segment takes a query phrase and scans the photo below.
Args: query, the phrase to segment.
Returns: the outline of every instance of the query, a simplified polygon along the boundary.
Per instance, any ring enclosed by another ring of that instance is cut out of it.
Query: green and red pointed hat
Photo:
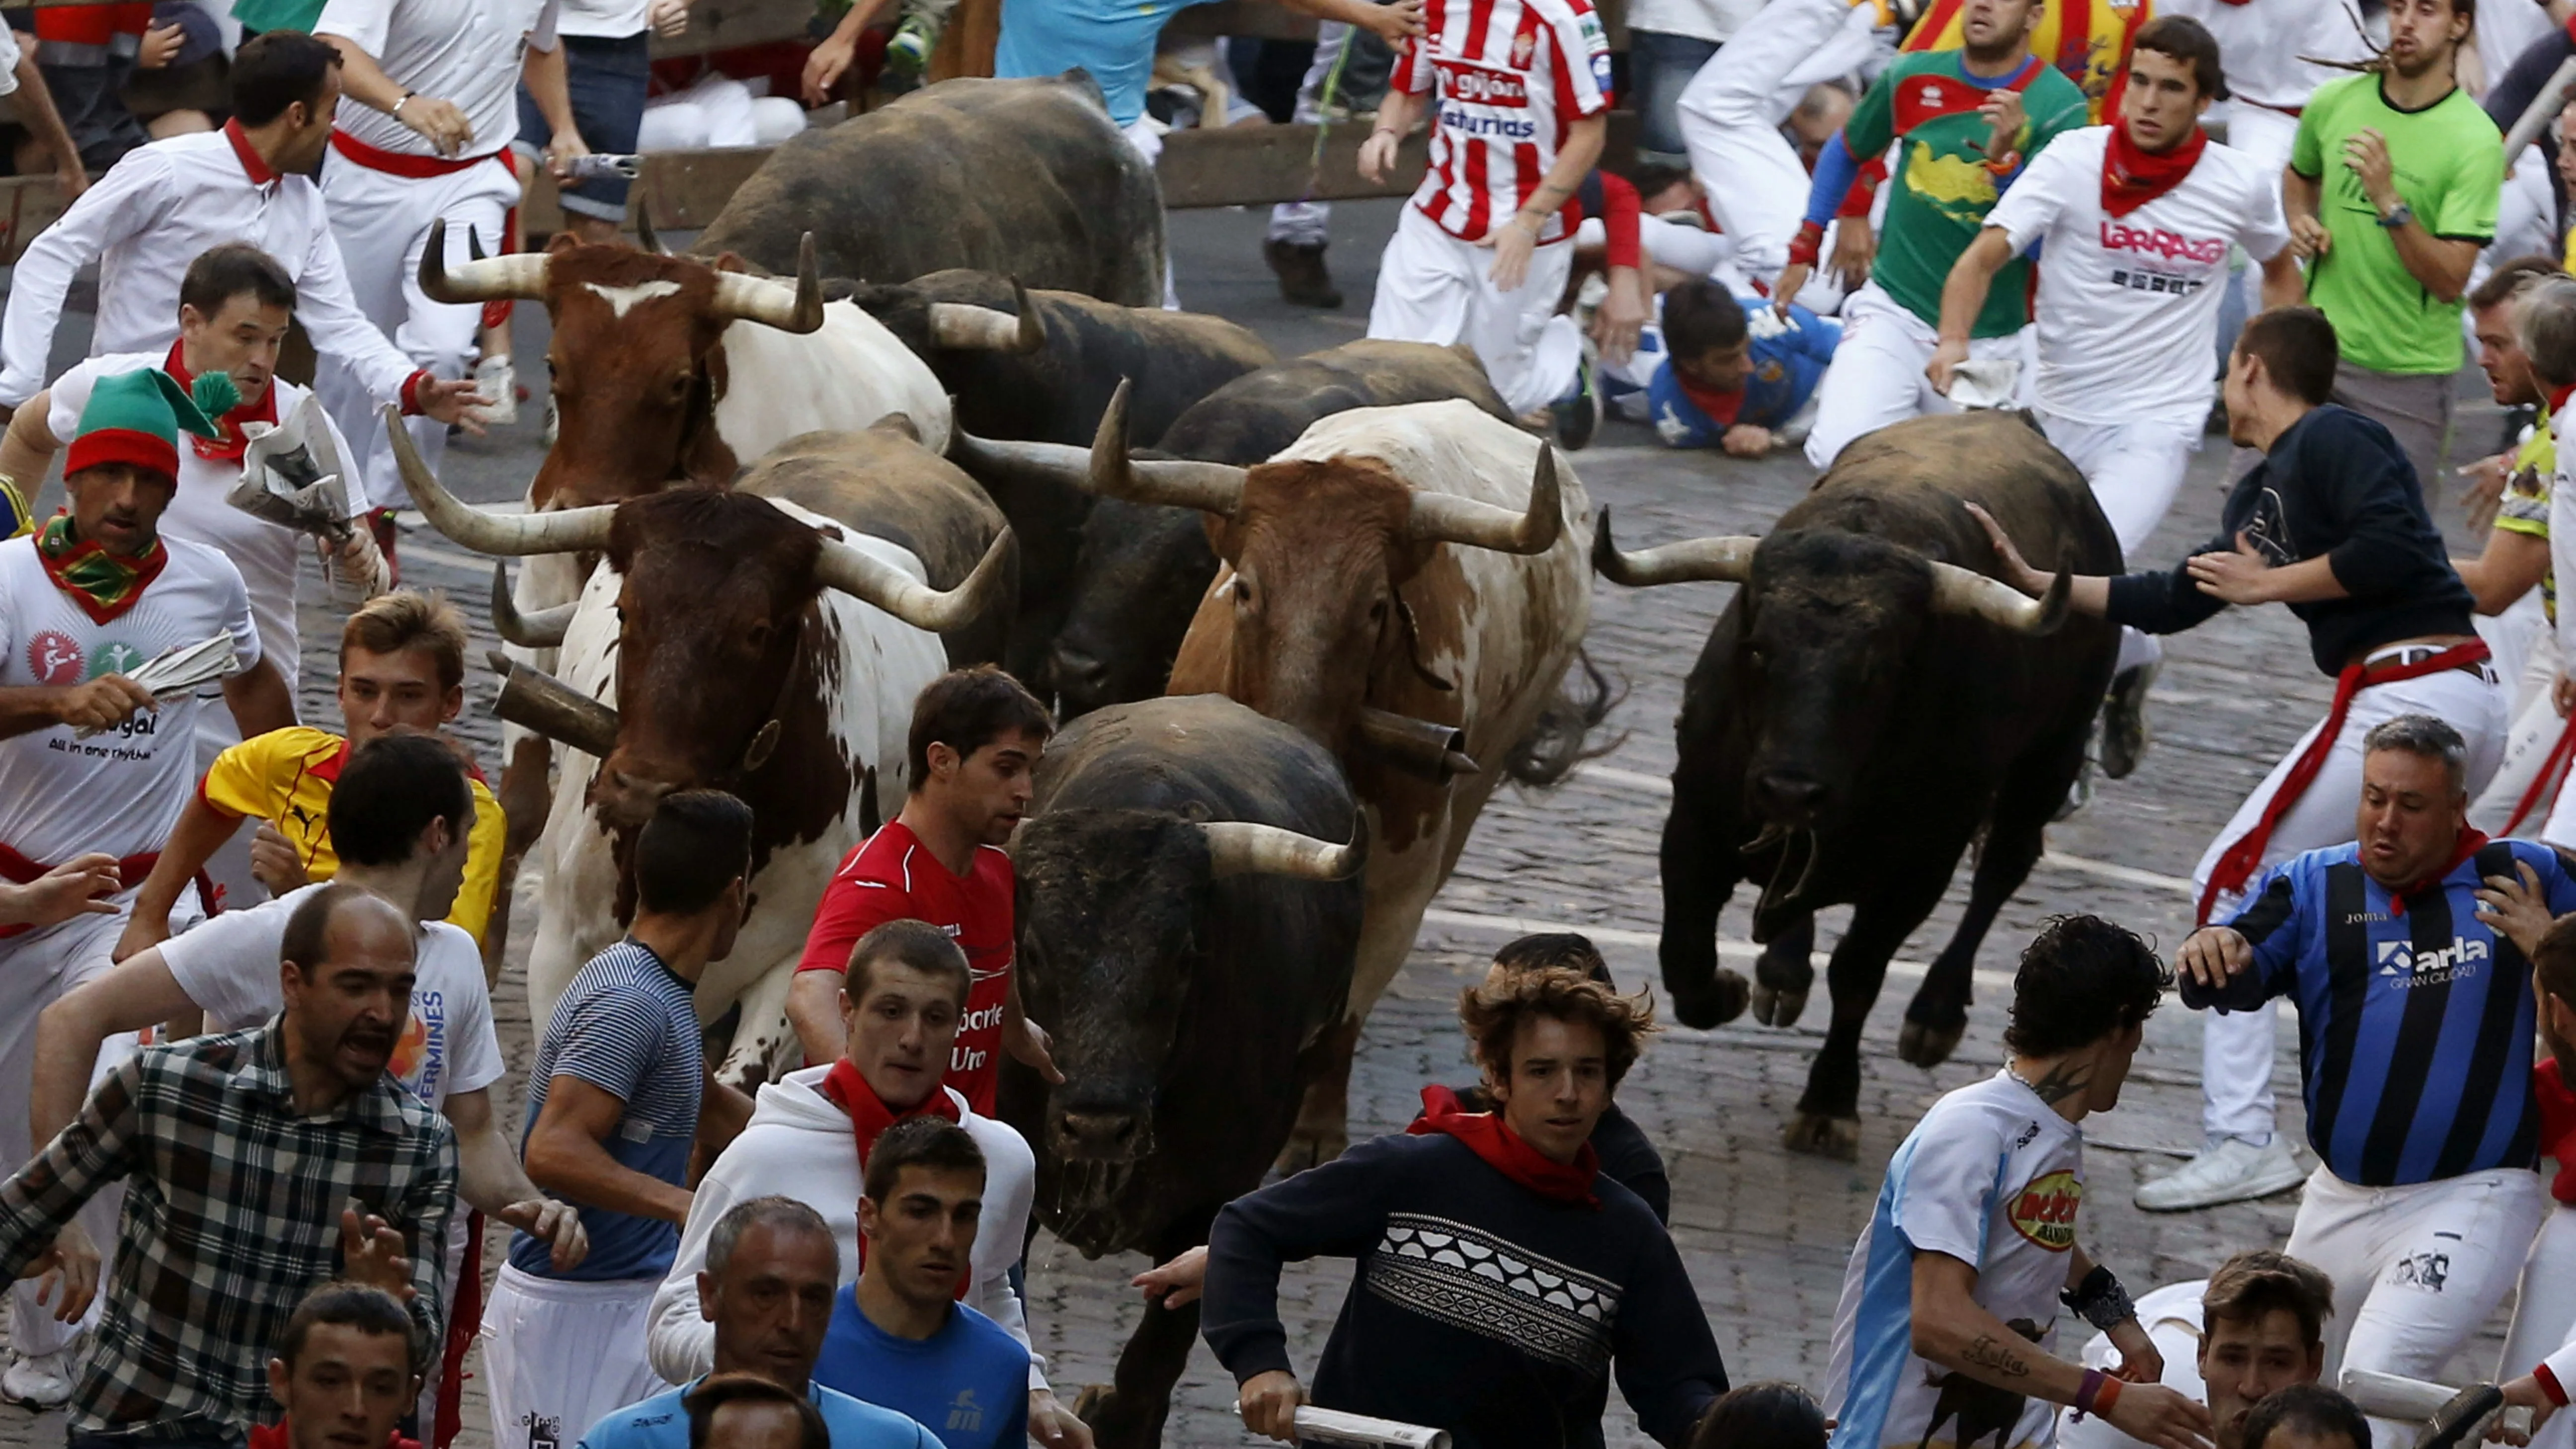
[[[240,403],[240,392],[228,374],[211,370],[196,377],[192,393],[159,367],[99,379],[81,413],[78,433],[67,451],[66,474],[101,465],[123,463],[155,470],[175,480],[179,471],[178,434],[182,429],[202,437],[219,440],[224,434],[217,419]]]

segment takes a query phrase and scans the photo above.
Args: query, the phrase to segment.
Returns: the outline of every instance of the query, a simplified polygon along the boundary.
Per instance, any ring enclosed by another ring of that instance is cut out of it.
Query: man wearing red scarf
[[[2219,46],[2199,21],[2169,14],[2137,31],[2116,123],[2071,131],[2034,159],[1948,274],[1941,305],[1941,341],[1926,372],[1945,394],[1998,270],[2036,245],[2044,259],[2033,305],[2038,356],[2036,416],[2050,441],[2082,469],[2126,556],[2134,558],[2166,514],[2200,441],[2215,389],[2211,369],[2232,244],[2261,261],[2266,305],[2293,305],[2305,294],[2280,208],[2278,177],[2239,152],[2209,142],[2198,122],[2222,87]],[[2162,652],[2151,635],[2126,628],[2101,749],[2104,773],[2115,780],[2130,773],[2146,743],[2142,705]]]
[[[199,254],[188,266],[175,320],[179,339],[164,349],[93,357],[70,370],[16,412],[0,445],[0,476],[41,480],[55,453],[77,433],[79,418],[100,378],[163,367],[184,387],[206,373],[229,374],[241,401],[219,419],[220,438],[189,438],[179,450],[177,488],[159,525],[164,537],[204,544],[231,559],[247,589],[263,655],[292,691],[298,682],[297,561],[308,546],[297,532],[230,506],[226,495],[241,480],[247,428],[273,426],[305,399],[306,390],[274,376],[275,362],[296,302],[296,285],[276,259],[247,243],[224,243]],[[256,903],[268,894],[251,875],[246,838],[208,862],[208,872],[234,903]],[[201,712],[195,747],[198,774],[241,736],[221,712]],[[351,578],[374,574],[373,545],[360,530],[342,564]],[[344,458],[352,456],[334,429],[332,438]]]
[[[1380,1138],[1226,1206],[1210,1233],[1203,1335],[1238,1383],[1241,1413],[1252,1432],[1295,1443],[1294,1413],[1302,1404],[1437,1427],[1460,1449],[1600,1445],[1606,1378],[1614,1372],[1641,1426],[1661,1444],[1678,1449],[1728,1382],[1717,1347],[1673,1242],[1644,1201],[1601,1172],[1592,1132],[1652,1026],[1647,1007],[1569,969],[1496,974],[1461,998],[1460,1013],[1495,1110],[1468,1113],[1445,1087],[1426,1088],[1424,1115],[1404,1134]],[[1282,1265],[1321,1255],[1356,1257],[1357,1271],[1309,1390],[1294,1373],[1276,1303]]]
[[[401,1304],[381,1289],[341,1282],[319,1284],[298,1304],[268,1369],[270,1393],[283,1412],[277,1423],[248,1426],[247,1449],[345,1449],[378,1445],[385,1449],[421,1449],[395,1427],[419,1391],[420,1379],[413,1369],[411,1317]]]
[[[2168,571],[2072,579],[2070,607],[2157,635],[2192,629],[2228,606],[2281,602],[2307,627],[2313,665],[2337,681],[2331,708],[2248,797],[2194,867],[2199,922],[2230,920],[2262,871],[2310,851],[2351,841],[2364,791],[2365,740],[2373,728],[2405,715],[2431,715],[2462,737],[2462,783],[2473,795],[2491,781],[2503,752],[2506,700],[2471,619],[2475,599],[2453,569],[2412,467],[2384,425],[2330,401],[2339,349],[2334,326],[2314,308],[2284,306],[2249,319],[2230,357],[2223,389],[2231,439],[2263,456],[2229,491],[2214,537]],[[2181,1170],[2141,1187],[2137,1201],[2151,1210],[2180,1210],[2269,1195],[2296,1185],[2305,1172],[2274,1128],[2272,1007],[2250,1010],[2204,1023],[2204,1150]],[[1998,525],[1984,519],[2005,579],[2036,595],[2054,576],[2030,567]]]
[[[811,1205],[822,1214],[840,1245],[841,1289],[857,1281],[864,1257],[857,1216],[869,1151],[888,1127],[905,1118],[928,1114],[959,1123],[974,1140],[986,1163],[981,1222],[957,1297],[1027,1345],[1025,1312],[1008,1276],[1021,1251],[1034,1190],[1034,1154],[1014,1129],[977,1112],[953,1080],[950,1055],[971,1002],[970,958],[940,926],[904,918],[878,925],[859,938],[847,958],[840,1003],[845,1050],[837,1061],[796,1071],[760,1090],[750,1123],[709,1168],[697,1188],[676,1257],[652,1304],[647,1341],[654,1369],[671,1382],[686,1382],[712,1369],[714,1332],[699,1310],[699,1280],[716,1222],[736,1203],[778,1194]],[[1052,1449],[1089,1449],[1089,1431],[1050,1393],[1040,1358],[1033,1355],[1028,1376],[1030,1435]]]

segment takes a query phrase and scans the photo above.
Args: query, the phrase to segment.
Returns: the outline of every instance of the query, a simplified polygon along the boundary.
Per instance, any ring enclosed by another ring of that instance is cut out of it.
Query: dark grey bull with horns
[[[2080,473],[2018,415],[1983,412],[1912,420],[1863,437],[1765,537],[1709,538],[1624,554],[1601,519],[1595,564],[1613,582],[1634,586],[1715,580],[1740,585],[1685,683],[1671,810],[1662,839],[1662,976],[1678,1019],[1697,1028],[1732,1020],[1751,1003],[1758,1021],[1784,1027],[1798,1020],[1813,984],[1814,912],[1832,904],[1855,909],[1827,970],[1833,1018],[1785,1137],[1792,1149],[1853,1159],[1859,1147],[1859,1037],[1893,954],[1940,900],[1964,850],[1984,832],[1967,910],[1907,1008],[1898,1055],[1922,1068],[1945,1061],[1965,1029],[1976,950],[1998,911],[2041,855],[2043,830],[2074,787],[2117,651],[2116,628],[2066,611],[2068,573],[2117,574],[2123,566],[2115,536]],[[1752,936],[1765,945],[1753,983],[1717,964],[1717,918],[1739,881],[1760,882]],[[2060,575],[2046,599],[2029,599],[1995,577],[1993,548],[1964,503],[1975,501],[2001,521],[2036,566]]]

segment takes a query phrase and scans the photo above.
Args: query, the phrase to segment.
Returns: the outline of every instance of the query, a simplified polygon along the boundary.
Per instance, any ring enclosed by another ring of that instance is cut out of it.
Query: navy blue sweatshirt
[[[1514,1182],[1453,1137],[1384,1136],[1228,1205],[1211,1230],[1203,1316],[1203,1335],[1239,1383],[1268,1370],[1293,1370],[1276,1306],[1280,1265],[1321,1255],[1355,1258],[1358,1270],[1310,1385],[1310,1400],[1321,1407],[1446,1428],[1459,1449],[1561,1449],[1602,1445],[1603,1378],[1612,1371],[1641,1424],[1660,1444],[1679,1449],[1728,1381],[1709,1327],[1672,1240],[1642,1200],[1607,1177],[1595,1179],[1600,1208],[1551,1201]]]
[[[2276,568],[2324,555],[2349,597],[2287,606],[2310,628],[2312,660],[2329,676],[2378,646],[2422,636],[2473,634],[2473,598],[2448,561],[2448,548],[2430,516],[2412,467],[2384,425],[2331,403],[2313,410],[2278,437],[2264,459],[2237,483],[2223,508],[2220,532],[2198,552],[2235,552],[2241,530]],[[2132,573],[2110,581],[2106,618],[2154,634],[2178,633],[2206,621],[2226,605],[2195,587],[2185,560],[2168,573]]]

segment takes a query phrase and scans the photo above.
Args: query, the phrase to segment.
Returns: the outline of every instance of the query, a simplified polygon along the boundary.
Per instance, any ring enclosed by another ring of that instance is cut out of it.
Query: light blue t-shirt
[[[825,1342],[812,1372],[816,1383],[901,1412],[927,1426],[946,1449],[1017,1449],[1027,1435],[1028,1350],[992,1320],[962,1303],[955,1306],[945,1327],[928,1339],[915,1341],[884,1332],[858,1308],[853,1286],[840,1289]]]
[[[827,1424],[833,1449],[939,1449],[938,1443],[920,1424],[899,1413],[858,1400],[817,1383],[811,1386],[811,1397]],[[584,1434],[575,1449],[688,1449],[689,1425],[683,1399],[697,1384],[693,1382],[609,1413]]]
[[[684,1185],[698,1123],[703,1072],[702,1038],[689,984],[669,970],[654,952],[629,938],[599,953],[578,973],[547,1025],[530,1079],[526,1124],[532,1130],[546,1102],[549,1085],[557,1075],[571,1075],[622,1100],[625,1109],[603,1147],[619,1165],[676,1185]],[[577,1211],[589,1239],[589,1255],[569,1273],[554,1272],[547,1243],[520,1233],[510,1251],[511,1266],[534,1276],[582,1281],[657,1280],[667,1275],[676,1255],[680,1229],[667,1221],[580,1205]]]
[[[1087,71],[1103,92],[1111,119],[1123,129],[1142,117],[1158,38],[1168,20],[1181,9],[1210,0],[1004,0],[993,72],[998,79],[1052,76],[1077,66]]]

